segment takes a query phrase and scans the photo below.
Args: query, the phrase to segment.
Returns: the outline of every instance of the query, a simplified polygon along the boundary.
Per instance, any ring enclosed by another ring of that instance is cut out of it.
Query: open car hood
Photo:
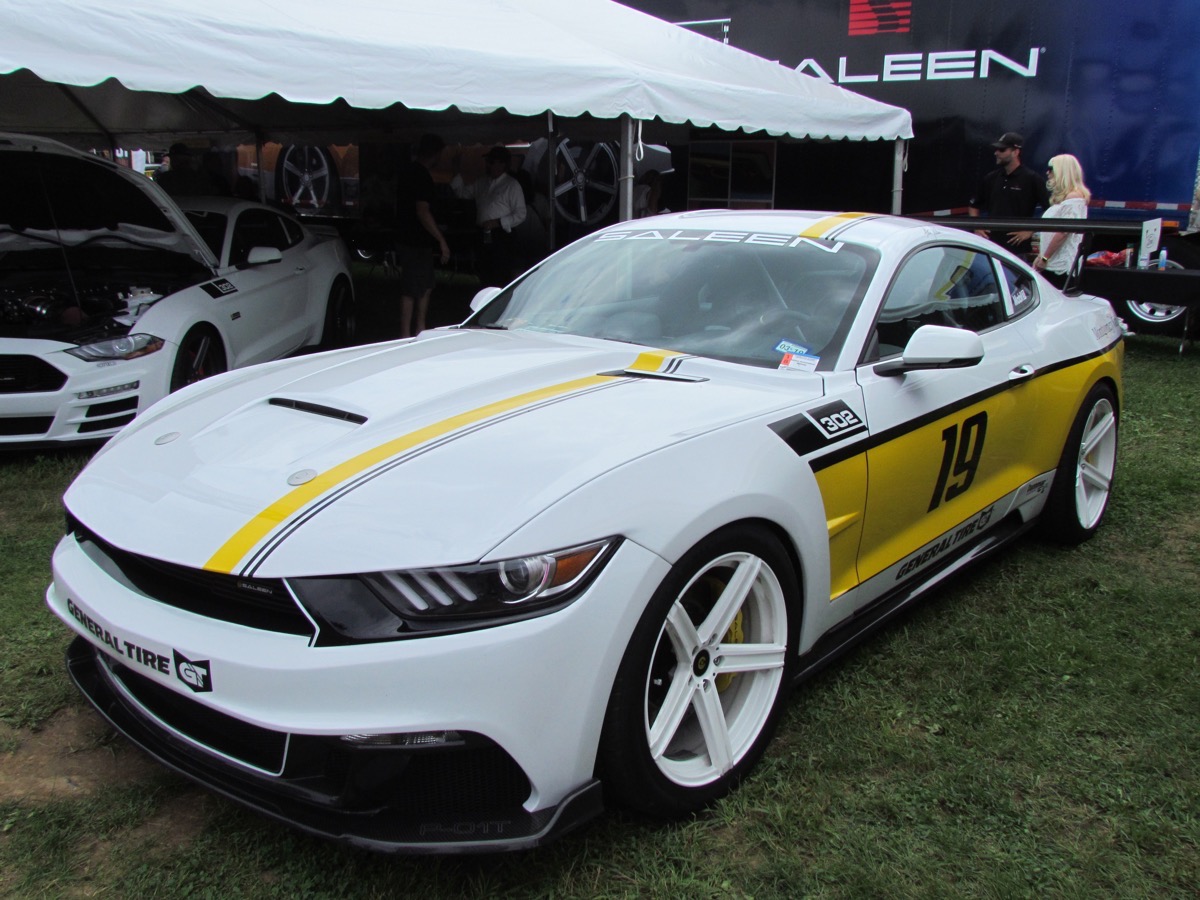
[[[218,261],[173,200],[157,185],[143,175],[93,155],[83,153],[58,142],[30,136],[0,133],[0,252],[91,246],[149,247],[178,252],[213,269]]]

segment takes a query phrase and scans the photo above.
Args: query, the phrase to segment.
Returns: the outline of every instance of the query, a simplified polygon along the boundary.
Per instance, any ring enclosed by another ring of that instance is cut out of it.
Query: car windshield
[[[812,365],[838,345],[879,261],[876,252],[862,246],[813,240],[786,234],[677,229],[607,231],[583,240],[544,262],[502,293],[465,323],[465,327],[486,327],[563,333],[614,340],[760,366],[778,367],[789,354],[809,360]]]
[[[186,210],[185,214],[190,222],[218,260],[221,258],[227,222],[227,217],[223,214],[199,210]]]

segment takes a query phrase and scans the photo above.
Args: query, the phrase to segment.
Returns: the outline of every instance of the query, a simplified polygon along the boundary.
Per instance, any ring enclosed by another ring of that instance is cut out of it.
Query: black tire
[[[180,343],[172,369],[170,391],[174,392],[184,387],[227,370],[227,361],[224,347],[220,336],[213,327],[205,325],[196,325],[188,332]]]
[[[352,288],[344,279],[338,278],[331,288],[325,313],[321,343],[322,348],[331,349],[349,346],[353,343],[356,333],[356,308]]]
[[[1082,543],[1094,534],[1102,522],[1110,499],[1117,457],[1119,414],[1114,390],[1106,383],[1099,383],[1091,389],[1080,408],[1070,431],[1039,526],[1042,537],[1052,542],[1070,546]]]
[[[335,160],[326,148],[316,145],[285,145],[280,151],[275,164],[275,196],[278,202],[292,209],[316,211],[339,205],[341,200],[341,182]]]
[[[597,768],[607,793],[618,804],[656,818],[673,818],[700,810],[731,791],[758,761],[771,738],[790,679],[797,626],[799,589],[792,563],[780,540],[760,526],[730,526],[709,536],[681,558],[654,594],[631,637],[616,678],[603,725]],[[738,659],[737,647],[748,648]]]

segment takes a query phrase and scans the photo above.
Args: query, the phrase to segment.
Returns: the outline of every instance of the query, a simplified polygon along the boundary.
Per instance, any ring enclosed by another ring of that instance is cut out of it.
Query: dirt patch
[[[163,769],[121,738],[90,708],[67,707],[56,714],[38,731],[15,729],[0,723],[0,742],[16,749],[0,754],[0,802],[39,801],[88,796],[104,786],[123,785],[146,779]]]

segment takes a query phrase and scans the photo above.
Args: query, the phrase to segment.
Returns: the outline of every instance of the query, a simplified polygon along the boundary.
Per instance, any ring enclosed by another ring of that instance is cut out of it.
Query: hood
[[[22,135],[0,134],[0,252],[102,246],[152,247],[180,253],[211,268],[218,264],[212,253],[172,199],[146,176],[54,141]]]
[[[177,394],[128,428],[96,457],[66,494],[67,507],[86,525],[119,547],[176,563],[263,577],[334,573],[455,564],[479,560],[508,535],[579,486],[646,454],[821,395],[819,376],[758,370],[593,339],[454,329],[415,341],[320,355],[237,372]]]

